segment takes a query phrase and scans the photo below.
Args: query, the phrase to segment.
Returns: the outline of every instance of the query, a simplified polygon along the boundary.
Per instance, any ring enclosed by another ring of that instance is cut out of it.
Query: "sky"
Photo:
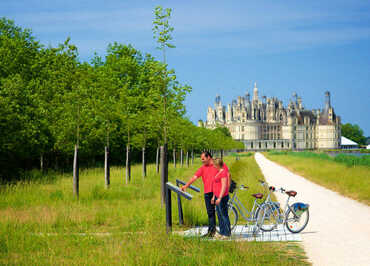
[[[132,45],[143,53],[150,53],[161,61],[162,55],[156,46],[152,31],[153,11],[157,5],[172,9],[172,17],[170,23],[174,28],[173,43],[176,47],[167,51],[167,60],[169,67],[175,69],[179,82],[192,86],[192,91],[186,98],[187,116],[195,123],[200,119],[205,120],[208,106],[213,106],[215,97],[218,93],[224,105],[247,92],[252,94],[255,81],[261,96],[279,97],[286,107],[294,92],[301,96],[305,109],[318,109],[324,107],[324,93],[328,90],[331,94],[331,102],[336,114],[340,116],[343,123],[357,124],[363,129],[365,137],[370,135],[370,0],[313,0],[309,1],[295,0],[223,1],[219,0],[187,1],[75,0],[0,0],[0,16],[13,20],[19,26],[32,29],[33,35],[44,45],[56,46],[70,37],[73,44],[77,45],[81,61],[90,61],[95,52],[103,57],[109,43],[117,42]]]

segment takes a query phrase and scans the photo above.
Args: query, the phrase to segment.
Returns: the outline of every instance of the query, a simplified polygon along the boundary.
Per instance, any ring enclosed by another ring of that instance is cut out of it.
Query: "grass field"
[[[175,235],[167,235],[165,231],[165,208],[161,207],[159,177],[156,173],[153,165],[148,165],[148,176],[144,181],[141,175],[141,165],[135,165],[132,170],[132,182],[128,185],[124,184],[124,168],[111,168],[111,188],[104,189],[104,169],[94,169],[84,170],[80,176],[80,200],[75,199],[72,192],[72,178],[68,174],[46,179],[49,181],[26,182],[1,187],[0,194],[0,264],[13,265],[160,265],[298,265],[307,265],[304,253],[297,243],[271,243],[220,241],[208,241],[197,238],[185,238]],[[236,181],[250,186],[251,190],[240,196],[246,202],[251,200],[250,193],[261,192],[261,187],[257,185],[256,179],[263,177],[252,156],[235,161],[231,156],[226,161]],[[202,194],[188,191],[194,195],[193,201],[184,201],[184,228],[178,225],[176,200],[173,196],[173,214],[174,230],[184,230],[190,226],[208,224]],[[170,164],[169,179],[174,182],[177,177],[186,181],[201,164],[198,159],[192,168],[174,168]],[[200,180],[193,184],[202,187]]]
[[[323,186],[366,204],[370,206],[370,167],[368,164],[370,158],[358,158],[354,156],[346,155],[340,156],[336,159],[332,158],[325,154],[315,154],[310,152],[296,153],[283,153],[271,152],[264,154],[270,159],[282,165],[316,183]]]

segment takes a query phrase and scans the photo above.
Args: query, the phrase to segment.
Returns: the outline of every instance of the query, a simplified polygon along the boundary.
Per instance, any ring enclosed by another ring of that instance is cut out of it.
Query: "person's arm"
[[[223,177],[222,179],[221,177],[221,183],[222,185],[220,194],[218,198],[215,203],[217,204],[215,205],[219,205],[220,201],[221,201],[222,197],[224,194],[226,190],[227,184],[227,179],[228,179],[227,177]]]
[[[184,191],[195,181],[200,177],[195,175],[185,184],[185,185],[181,187],[181,190]]]

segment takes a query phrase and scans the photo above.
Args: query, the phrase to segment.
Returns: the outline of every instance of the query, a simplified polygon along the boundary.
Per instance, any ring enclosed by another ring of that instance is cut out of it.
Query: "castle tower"
[[[253,96],[253,101],[258,101],[258,89],[256,83],[256,81],[254,85]]]
[[[327,91],[325,93],[325,111],[328,111],[331,106],[330,99],[330,93],[331,92]]]
[[[250,94],[248,91],[246,94],[246,101],[249,102],[250,102]]]

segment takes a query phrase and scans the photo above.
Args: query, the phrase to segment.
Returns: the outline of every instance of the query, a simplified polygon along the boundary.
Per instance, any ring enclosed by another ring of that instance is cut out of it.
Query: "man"
[[[214,237],[216,230],[216,226],[215,205],[211,201],[213,197],[212,186],[214,178],[218,171],[214,165],[212,155],[206,151],[201,153],[202,166],[198,169],[193,177],[181,188],[183,192],[196,180],[201,177],[204,185],[204,197],[209,223],[208,227],[208,231],[205,237]],[[229,170],[225,163],[223,167],[227,172],[229,177]]]

